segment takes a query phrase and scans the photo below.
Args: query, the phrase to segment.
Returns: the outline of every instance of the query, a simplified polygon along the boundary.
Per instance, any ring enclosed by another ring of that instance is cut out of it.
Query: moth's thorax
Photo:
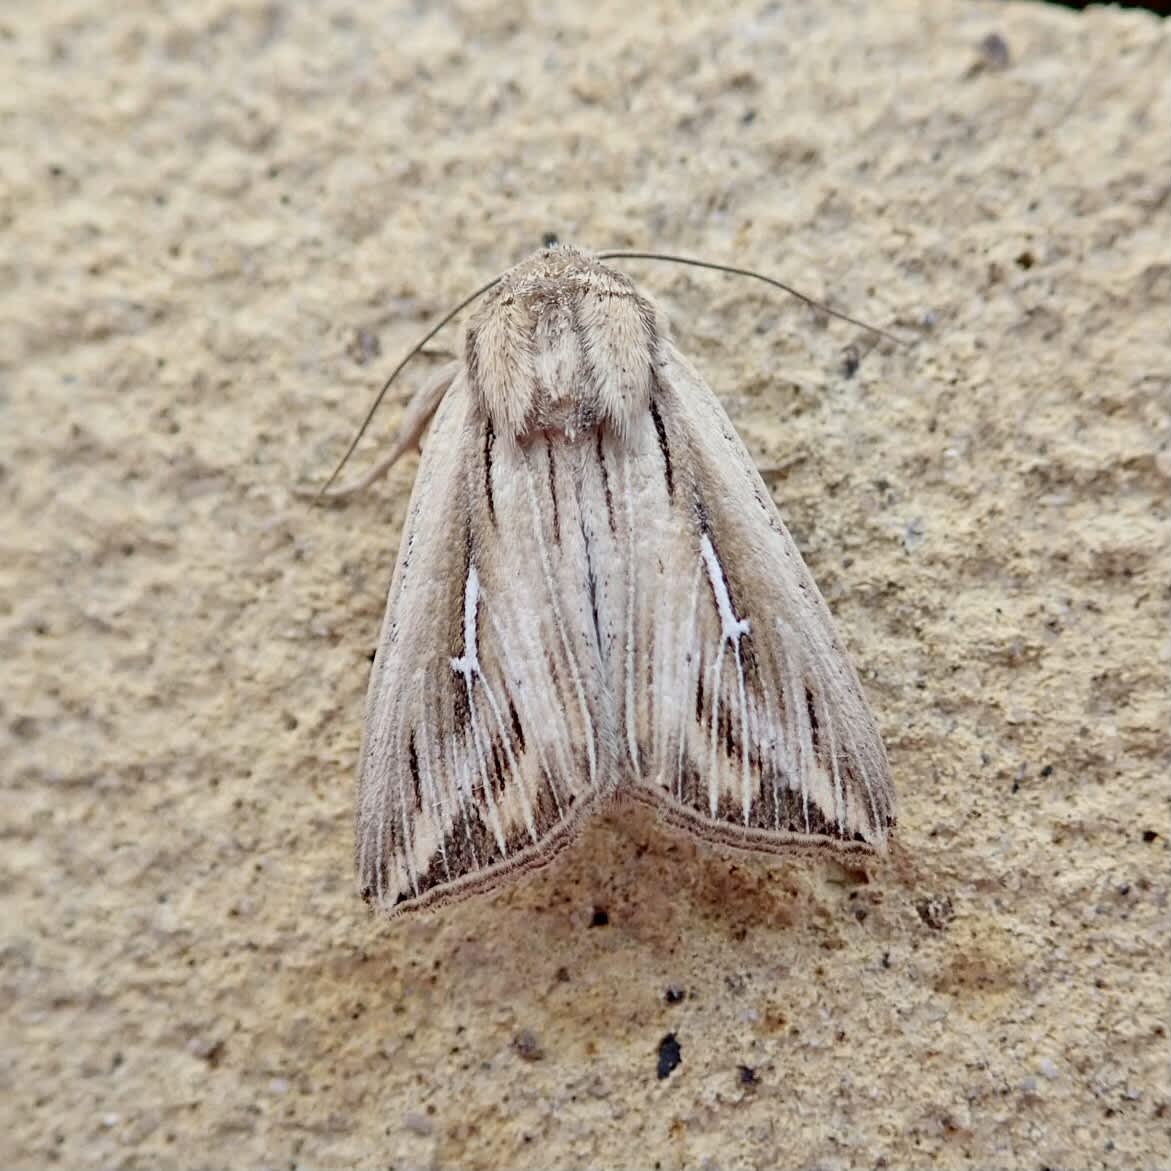
[[[536,432],[562,432],[568,437],[604,425],[625,436],[633,419],[647,407],[661,342],[667,335],[666,319],[650,301],[638,293],[629,279],[576,248],[558,247],[537,253],[506,274],[486,296],[467,333],[466,358],[471,394],[497,434],[519,439]]]

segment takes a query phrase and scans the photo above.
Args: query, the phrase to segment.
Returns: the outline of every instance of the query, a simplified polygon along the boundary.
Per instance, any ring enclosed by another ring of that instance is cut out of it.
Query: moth
[[[461,898],[552,860],[601,806],[620,797],[646,802],[666,821],[719,845],[773,854],[822,848],[846,856],[884,850],[894,821],[892,784],[882,740],[830,613],[759,474],[716,396],[674,344],[664,314],[622,274],[581,249],[556,245],[523,261],[488,288],[466,332],[464,355],[415,397],[382,473],[433,422],[420,461],[369,683],[359,774],[355,861],[362,895],[392,915]]]

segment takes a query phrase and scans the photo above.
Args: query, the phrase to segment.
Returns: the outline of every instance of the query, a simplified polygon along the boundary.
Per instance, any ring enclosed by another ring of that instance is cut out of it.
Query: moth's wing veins
[[[360,890],[389,913],[432,905],[493,886],[510,873],[546,863],[571,836],[596,798],[613,785],[613,752],[599,656],[582,607],[566,599],[565,567],[553,548],[555,528],[562,522],[544,488],[548,476],[532,454],[498,441],[470,401],[462,373],[439,408],[421,459],[370,681],[359,775],[356,853]]]
[[[653,801],[668,819],[718,842],[771,852],[802,846],[828,846],[841,853],[884,851],[894,816],[893,792],[885,750],[859,681],[829,611],[749,455],[714,393],[686,360],[668,343],[657,372],[651,414],[629,443],[626,504],[640,552],[624,568],[634,600],[628,641],[634,649],[615,684],[626,692],[627,764],[634,794]]]

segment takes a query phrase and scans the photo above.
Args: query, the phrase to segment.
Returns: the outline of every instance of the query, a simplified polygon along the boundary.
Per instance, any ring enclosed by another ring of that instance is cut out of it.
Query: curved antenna
[[[370,424],[391,384],[403,369],[443,327],[469,305],[500,282],[504,274],[500,274],[468,296],[442,317],[402,359],[386,380],[374,400],[357,432],[345,453],[324,485],[318,490],[317,499],[325,494],[337,478],[351,457]]]
[[[835,310],[792,287],[780,281],[755,271],[686,257],[657,253],[615,250],[596,253],[598,260],[627,259],[645,259],[669,262],[754,278],[785,292],[811,307],[891,341],[900,346],[908,345],[906,341],[882,329]]]
[[[642,259],[668,262],[753,278],[783,291],[809,306],[902,346],[909,345],[906,341],[880,328],[835,310],[785,283],[755,271],[676,255],[634,251],[610,250],[594,254],[598,260],[629,260]],[[380,389],[349,446],[328,479],[315,495],[318,500],[329,490],[355,451],[391,385],[405,367],[441,329],[473,302],[497,285],[503,279],[504,273],[498,275],[461,301],[441,318],[408,352],[395,367]]]

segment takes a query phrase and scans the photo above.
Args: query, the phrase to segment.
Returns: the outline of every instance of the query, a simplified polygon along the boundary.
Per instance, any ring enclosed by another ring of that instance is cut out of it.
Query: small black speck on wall
[[[674,1033],[669,1033],[661,1039],[658,1049],[657,1076],[660,1080],[667,1078],[681,1063],[681,1047]]]

